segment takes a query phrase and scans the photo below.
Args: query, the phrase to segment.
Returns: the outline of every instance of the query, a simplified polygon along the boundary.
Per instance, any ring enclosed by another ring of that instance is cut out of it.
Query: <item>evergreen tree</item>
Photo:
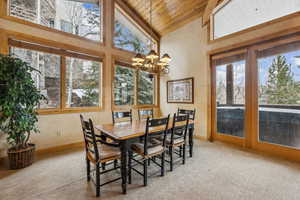
[[[153,95],[154,87],[153,80],[155,78],[149,78],[149,73],[143,71],[139,71],[138,89],[138,103],[141,104],[154,104],[153,99],[154,101]]]
[[[99,101],[99,64],[95,62],[93,62],[91,68],[88,70],[86,75],[88,78],[85,83],[83,87],[84,91],[84,95],[81,103],[86,106],[97,106],[97,104]]]
[[[131,69],[124,67],[117,66],[115,69],[114,88],[114,100],[116,105],[132,105],[134,102],[134,71]],[[125,83],[125,86],[121,85]]]
[[[273,59],[272,63],[268,70],[269,74],[268,76],[267,85],[265,89],[265,93],[267,97],[267,104],[295,104],[297,103],[299,88],[299,84],[295,82],[293,78],[293,74],[291,71],[291,64],[287,63],[286,57],[279,55]]]

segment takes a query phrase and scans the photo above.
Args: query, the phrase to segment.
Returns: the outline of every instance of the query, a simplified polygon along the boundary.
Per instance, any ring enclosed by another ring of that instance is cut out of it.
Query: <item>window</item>
[[[213,39],[221,38],[222,37],[263,23],[294,13],[300,11],[300,0],[285,0],[284,3],[280,0],[231,0],[229,1],[224,1],[225,5],[215,12],[212,17],[213,21],[212,33]]]
[[[36,86],[47,99],[47,101],[42,101],[38,108],[41,113],[71,111],[81,111],[83,107],[86,110],[99,110],[101,107],[101,98],[102,63],[100,58],[83,54],[76,53],[72,51],[62,50],[50,47],[43,46],[36,44],[13,40],[11,39],[9,42],[11,54],[23,60],[38,71],[32,72],[32,77],[35,82]]]
[[[300,42],[296,42],[291,44],[283,45],[257,52],[259,57],[257,58],[259,83],[258,82],[259,118],[259,140],[265,142],[282,145],[293,147],[300,148]]]
[[[117,65],[115,66],[114,75],[114,86],[113,90],[114,98],[114,104],[117,105],[132,105],[134,104],[135,82],[135,70],[131,68],[122,66],[121,65]]]
[[[79,0],[9,0],[9,11],[10,15],[21,19],[66,32],[81,36],[82,37],[97,41],[102,41],[102,9],[101,7],[102,3],[97,0],[87,0],[83,1]]]
[[[115,11],[115,17],[114,38],[114,43],[115,47],[123,49],[128,51],[132,51],[138,53],[146,54],[150,51],[151,47],[151,37],[150,37],[135,24],[134,24],[133,20],[128,17],[121,9],[116,6]],[[157,46],[155,41],[152,38],[152,40],[155,44],[155,45],[154,49],[157,50]]]
[[[44,101],[39,104],[39,109],[50,108],[60,108],[60,89],[61,91],[60,84],[60,56],[52,54],[46,53],[30,50],[14,47],[11,48],[11,53],[15,56],[30,64],[34,68],[38,71],[32,73],[32,77],[35,82],[36,86],[47,99],[47,102]]]
[[[156,75],[145,71],[137,70],[127,64],[123,64],[118,62],[117,61],[114,69],[113,96],[114,94],[113,102],[115,106],[122,106],[145,105],[152,105],[156,104],[155,96],[156,84]]]
[[[245,55],[239,55],[237,56],[227,57],[222,59],[214,60],[214,62],[216,69],[216,101],[217,127],[217,133],[234,136],[240,137],[244,137],[244,133],[245,97]]]
[[[137,91],[138,104],[151,104],[149,105],[155,104],[155,99],[154,101],[155,95],[155,77],[154,75],[147,72],[141,71],[139,71],[138,80],[138,93]]]
[[[67,57],[66,60],[66,108],[75,107],[96,107],[100,105],[100,92],[101,94],[100,87],[100,71],[101,63],[93,61],[80,59],[76,58]]]

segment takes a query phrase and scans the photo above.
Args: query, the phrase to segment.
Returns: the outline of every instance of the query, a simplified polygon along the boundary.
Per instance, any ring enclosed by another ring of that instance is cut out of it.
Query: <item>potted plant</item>
[[[9,165],[11,169],[17,169],[25,167],[32,164],[34,159],[35,145],[30,143],[29,140],[31,132],[39,132],[36,124],[38,120],[36,109],[41,100],[46,100],[46,99],[35,86],[34,81],[31,76],[31,72],[35,71],[39,72],[28,64],[20,59],[11,56],[1,55],[0,53],[0,131],[7,135],[7,141],[9,145],[8,152]]]

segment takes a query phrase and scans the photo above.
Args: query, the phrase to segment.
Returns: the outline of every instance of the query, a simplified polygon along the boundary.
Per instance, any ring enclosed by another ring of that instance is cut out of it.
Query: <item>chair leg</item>
[[[182,146],[178,147],[180,148],[180,151],[179,156],[182,157]]]
[[[185,164],[186,154],[186,144],[183,144],[183,157],[182,164]]]
[[[116,169],[118,164],[118,160],[114,160],[114,169]]]
[[[148,165],[149,167],[151,163],[151,159],[148,159]]]
[[[161,156],[161,176],[164,176],[165,170],[165,152],[163,152]]]
[[[98,162],[96,165],[96,196],[99,197],[100,195],[100,165]]]
[[[148,175],[147,174],[147,170],[148,162],[147,164],[148,159],[146,159],[142,162],[145,162],[143,163],[144,167],[144,178],[143,176],[144,180],[144,186],[147,186],[147,181]]]
[[[131,174],[132,168],[131,170],[132,166],[132,151],[129,151],[128,154],[129,154],[128,158],[129,156],[128,161],[128,183],[131,184],[132,183],[132,179],[131,176],[132,178]]]
[[[91,168],[90,163],[90,162],[88,158],[86,158],[87,172],[87,180],[88,182],[91,180],[90,171],[90,166]]]
[[[102,165],[102,170],[105,170],[106,168],[106,163],[104,163],[100,164]]]
[[[170,159],[170,171],[173,171],[173,147],[171,146],[169,147]]]
[[[193,136],[194,128],[193,127],[189,129],[189,149],[190,157],[193,157]]]

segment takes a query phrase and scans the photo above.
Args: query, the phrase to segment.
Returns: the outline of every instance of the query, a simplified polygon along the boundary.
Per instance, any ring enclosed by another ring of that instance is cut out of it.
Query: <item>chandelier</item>
[[[147,55],[142,55],[141,53],[137,53],[132,59],[132,65],[146,71],[159,73],[164,74],[170,73],[169,72],[169,62],[171,61],[171,57],[166,53],[159,59],[158,55],[155,51],[153,47],[154,47],[154,43],[152,39],[151,38],[150,46],[151,50],[150,51]],[[151,29],[151,35],[153,31],[152,28],[152,0],[150,0],[150,5],[149,18]]]

